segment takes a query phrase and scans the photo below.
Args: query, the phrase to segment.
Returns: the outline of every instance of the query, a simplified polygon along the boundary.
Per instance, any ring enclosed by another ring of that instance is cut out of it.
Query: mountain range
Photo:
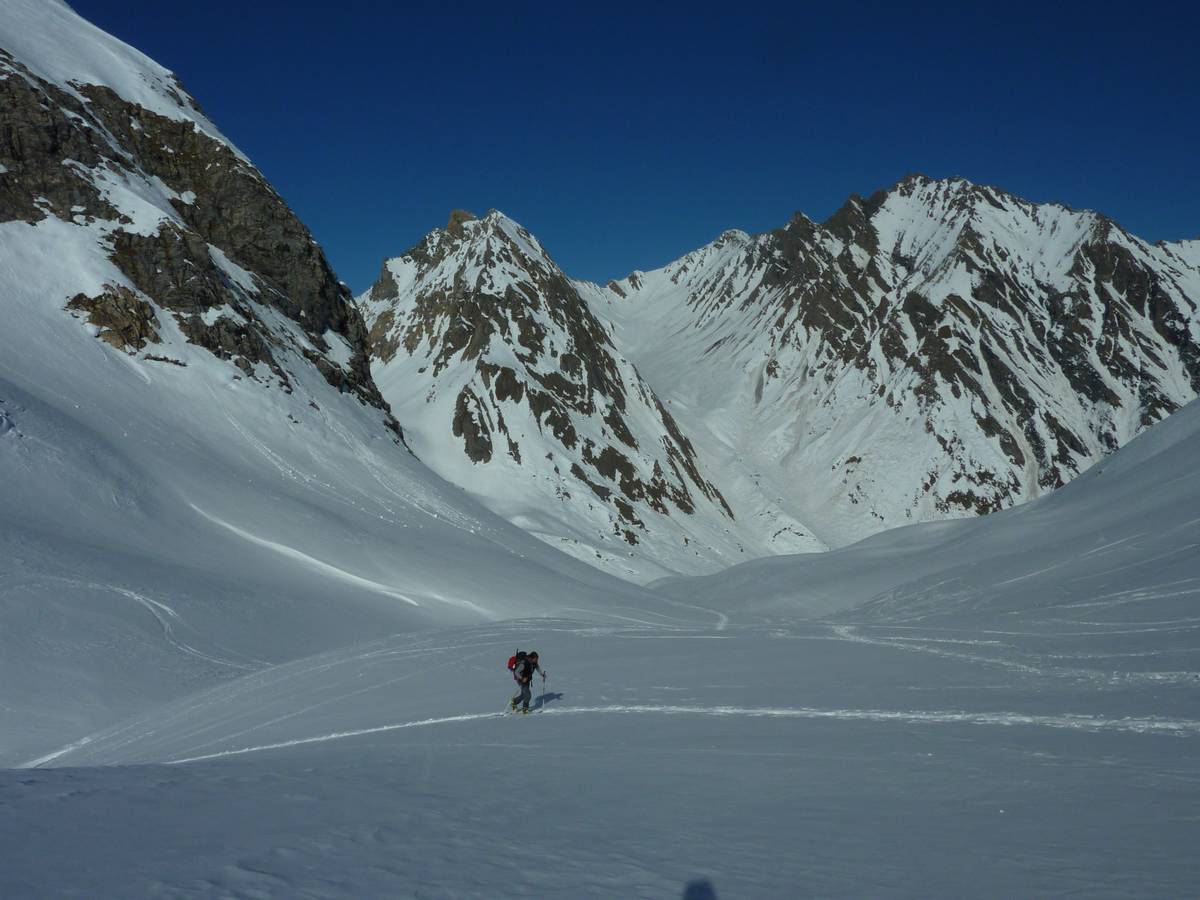
[[[87,329],[116,355],[135,362],[165,397],[165,384],[194,390],[208,365],[292,427],[315,418],[335,430],[343,415],[307,387],[313,376],[373,418],[377,440],[390,440],[479,503],[558,550],[631,581],[711,572],[758,557],[842,547],[897,525],[990,513],[1034,498],[1065,483],[1200,393],[1200,241],[1148,244],[1100,214],[1031,202],[965,180],[912,176],[865,199],[855,196],[821,225],[798,213],[784,227],[756,236],[733,230],[669,265],[601,285],[569,278],[531,233],[498,211],[479,218],[459,210],[415,247],[383,264],[379,280],[358,299],[338,280],[316,241],[250,161],[220,133],[170,72],[76,18],[65,4],[11,3],[1,83],[0,218],[15,235],[5,242],[15,286],[13,315],[37,318],[38,341],[59,351]]]
[[[798,213],[785,227],[756,236],[733,230],[672,264],[601,285],[569,279],[528,231],[498,211],[479,219],[460,211],[411,251],[385,262],[379,280],[357,300],[369,327],[372,369],[380,390],[410,433],[419,458],[500,514],[549,542],[626,577],[648,581],[659,574],[710,572],[751,557],[837,548],[901,524],[987,514],[1035,498],[1065,483],[1200,393],[1200,241],[1148,244],[1100,214],[1032,202],[963,180],[912,176],[865,199],[855,196],[822,225]]]

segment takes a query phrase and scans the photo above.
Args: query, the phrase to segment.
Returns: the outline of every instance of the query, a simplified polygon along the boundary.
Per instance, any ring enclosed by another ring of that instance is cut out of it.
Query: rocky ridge
[[[663,269],[580,290],[616,326],[615,340],[677,410],[703,408],[703,415],[677,414],[702,451],[716,444],[735,447],[743,465],[791,496],[795,515],[832,547],[905,523],[992,512],[1060,486],[1200,393],[1200,242],[1147,244],[1102,215],[1029,201],[957,178],[939,181],[914,175],[865,199],[855,196],[822,225],[798,213],[785,227],[755,237],[734,231]],[[707,421],[725,417],[724,435],[706,439]]]
[[[445,229],[436,230],[404,255],[387,261],[376,284],[358,300],[369,325],[375,380],[412,435],[415,453],[445,477],[492,501],[495,508],[572,553],[629,571],[657,575],[683,560],[706,569],[764,551],[764,537],[742,525],[670,412],[611,341],[607,328],[592,312],[576,288],[528,231],[497,211],[480,219],[456,210]]]
[[[179,363],[167,345],[179,337],[238,367],[241,377],[292,391],[296,367],[314,366],[331,385],[380,410],[397,436],[400,432],[371,378],[365,348],[365,328],[348,289],[339,283],[314,238],[252,164],[216,130],[171,73],[82,20],[61,3],[14,0],[0,22],[0,223],[21,222],[35,229],[53,219],[76,227],[66,232],[79,248],[99,244],[113,269],[102,282],[61,300],[64,308],[87,320],[107,344],[144,359]]]
[[[375,373],[388,399],[422,437],[437,471],[552,542],[569,533],[596,544],[597,529],[580,529],[568,485],[583,483],[612,515],[607,528],[641,545],[632,554],[665,568],[725,565],[733,559],[712,532],[736,536],[738,557],[838,547],[897,525],[989,513],[1038,496],[1065,483],[1200,392],[1200,243],[1147,244],[1098,214],[1031,202],[960,179],[936,180],[914,175],[868,198],[853,197],[823,225],[797,213],[785,227],[757,236],[735,231],[659,270],[600,285],[568,280],[529,233],[497,212],[480,221],[460,212],[411,252],[386,263],[377,284],[359,300],[370,324]],[[607,455],[624,452],[621,398],[631,392],[665,414],[646,424],[674,453],[674,501],[651,480],[597,466],[600,442],[575,443],[579,415],[598,421]],[[668,535],[694,536],[709,533],[705,562],[674,556]],[[703,482],[721,499],[715,508],[691,502]],[[530,451],[530,430],[553,438],[553,446]],[[635,504],[646,499],[662,519],[647,518]],[[701,523],[716,508],[728,521]],[[539,482],[517,503],[508,495]]]

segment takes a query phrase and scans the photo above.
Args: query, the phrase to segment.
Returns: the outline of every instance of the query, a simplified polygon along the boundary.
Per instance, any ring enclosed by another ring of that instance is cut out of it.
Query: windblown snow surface
[[[561,619],[518,619],[388,636],[234,677],[63,746],[46,746],[0,777],[13,824],[0,889],[7,896],[455,897],[1128,896],[1186,896],[1200,883],[1196,854],[1200,768],[1200,469],[1200,406],[1193,403],[1054,496],[986,519],[913,526],[834,553],[760,561],[714,577],[661,583],[667,616],[564,611]],[[518,647],[536,646],[549,673],[527,718],[501,713],[509,688],[502,661]]]

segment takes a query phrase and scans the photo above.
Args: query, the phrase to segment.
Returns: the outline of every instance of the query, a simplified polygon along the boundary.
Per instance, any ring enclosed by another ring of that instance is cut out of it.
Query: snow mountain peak
[[[487,500],[496,510],[570,552],[640,578],[693,565],[716,567],[767,547],[759,524],[742,528],[715,481],[699,463],[694,446],[669,410],[614,344],[609,330],[581,293],[596,287],[571,281],[525,228],[496,210],[482,219],[452,217],[452,228],[434,231],[409,252],[385,262],[379,281],[359,299],[369,327],[376,381],[415,441],[413,450],[439,473]]]
[[[725,409],[755,472],[774,471],[796,499],[799,519],[831,546],[904,522],[994,511],[1062,484],[1200,391],[1200,258],[1188,242],[1150,246],[1097,213],[1032,202],[959,178],[940,180],[914,175],[865,199],[855,196],[821,226],[800,216],[735,248],[718,240],[657,271],[599,289],[620,346],[668,398],[681,370],[704,386],[708,410]],[[694,432],[699,425],[683,418],[681,426]]]
[[[480,385],[455,375],[456,410],[441,413],[468,460],[490,465],[497,444],[523,469],[531,456],[512,433],[513,412],[480,407],[503,402],[490,382],[535,384],[536,406],[592,416],[599,397],[642,396],[669,415],[644,418],[694,465],[689,497],[701,483],[717,487],[715,528],[736,537],[739,552],[766,553],[840,546],[897,524],[996,511],[1061,485],[1200,391],[1200,261],[1191,242],[1150,246],[1097,213],[1032,202],[964,179],[912,175],[868,197],[853,196],[823,224],[799,212],[777,230],[753,236],[733,229],[659,270],[634,273],[603,286],[569,280],[530,233],[500,213],[455,224],[456,234],[435,231],[417,248],[385,265],[382,278],[364,299],[377,375],[394,406],[415,397],[406,420],[448,390],[442,381],[458,362],[474,360]],[[487,496],[489,475],[445,463],[442,474]],[[582,383],[547,378],[560,358],[584,360]],[[551,432],[569,454],[577,427],[564,412]],[[404,349],[403,379],[383,374]],[[641,553],[652,521],[639,514]],[[677,536],[681,519],[657,523]],[[540,431],[552,420],[534,412]],[[640,434],[629,446],[650,446]]]

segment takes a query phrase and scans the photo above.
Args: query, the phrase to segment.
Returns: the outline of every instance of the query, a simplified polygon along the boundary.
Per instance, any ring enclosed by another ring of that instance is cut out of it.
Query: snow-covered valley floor
[[[1200,622],[1100,623],[1083,616],[1049,622],[1016,616],[1008,631],[825,624],[629,626],[542,620],[398,636],[256,672],[145,714],[33,768],[0,771],[8,831],[0,884],[3,896],[440,897],[548,897],[1051,896],[1185,896],[1199,884],[1200,788]],[[538,648],[549,674],[543,711],[523,718],[499,713],[511,685],[502,665],[517,646]]]
[[[981,519],[897,529],[835,552],[751,561],[715,575],[632,586],[564,557],[470,502],[396,447],[313,426],[304,442],[279,434],[268,415],[247,415],[236,437],[215,420],[193,457],[176,464],[170,406],[138,404],[140,442],[111,440],[107,457],[88,452],[107,426],[99,413],[63,407],[9,382],[4,407],[16,423],[1,454],[7,493],[0,507],[0,763],[0,898],[139,897],[687,898],[1056,896],[1177,898],[1198,893],[1200,810],[1200,404],[1191,404],[1049,497]],[[544,712],[521,718],[500,714],[512,686],[503,664],[517,648],[539,650],[550,675]],[[203,497],[205,516],[179,499]]]

